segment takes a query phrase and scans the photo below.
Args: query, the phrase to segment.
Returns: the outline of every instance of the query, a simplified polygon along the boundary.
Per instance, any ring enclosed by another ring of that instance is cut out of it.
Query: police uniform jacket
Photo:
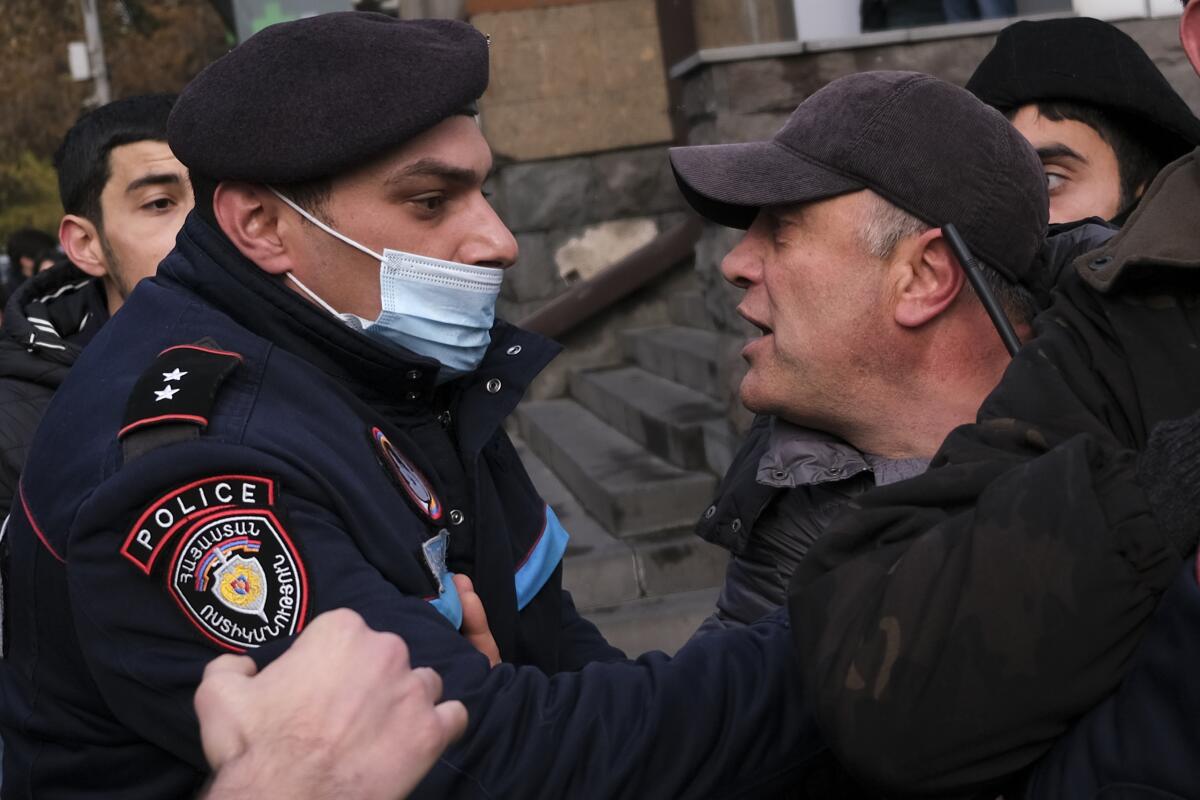
[[[800,709],[786,617],[668,659],[658,653],[630,663],[577,614],[559,581],[567,535],[535,491],[501,425],[556,347],[536,336],[499,323],[479,370],[439,389],[433,361],[378,344],[326,315],[244,259],[225,238],[193,213],[155,279],[143,283],[85,351],[47,413],[24,474],[10,530],[8,652],[1,671],[5,796],[178,797],[194,791],[206,774],[191,700],[205,663],[222,652],[246,652],[263,665],[281,652],[314,614],[337,607],[353,607],[373,628],[403,635],[415,664],[433,666],[444,678],[445,696],[465,701],[471,726],[418,789],[418,796],[522,797],[721,796],[779,780],[820,749],[811,720]],[[450,571],[471,575],[506,663],[494,669],[462,638]]]

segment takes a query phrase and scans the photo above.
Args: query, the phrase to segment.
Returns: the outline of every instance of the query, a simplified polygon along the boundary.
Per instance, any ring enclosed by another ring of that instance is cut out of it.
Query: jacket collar
[[[7,303],[0,333],[0,371],[4,376],[28,379],[53,387],[59,384],[86,344],[108,319],[107,303],[101,281],[84,273],[68,261],[64,260],[21,284]]]
[[[1110,293],[1119,285],[1162,274],[1164,268],[1171,272],[1188,272],[1200,277],[1200,228],[1194,222],[1195,209],[1200,202],[1200,164],[1195,151],[1165,167],[1158,175],[1123,229],[1102,247],[1077,259],[1073,266],[1083,281],[1097,291]]]
[[[415,413],[429,408],[435,396],[438,361],[385,344],[354,330],[286,287],[280,279],[267,273],[243,256],[226,237],[193,212],[188,218],[178,238],[176,250],[160,265],[158,280],[181,285],[225,313],[244,328],[303,359],[342,382],[348,381],[363,391],[370,405]],[[455,382],[465,386],[480,383],[486,392],[488,369],[503,370],[502,388],[523,392],[530,382],[560,349],[557,343],[498,321],[492,332],[492,344],[478,371]],[[513,359],[507,352],[518,344],[525,358]]]
[[[917,458],[905,459],[892,459],[865,453],[833,435],[794,425],[776,416],[773,422],[766,449],[758,464],[757,482],[763,485],[786,488],[845,480],[864,471],[872,471],[876,485],[884,485],[917,476],[927,469],[930,460]]]

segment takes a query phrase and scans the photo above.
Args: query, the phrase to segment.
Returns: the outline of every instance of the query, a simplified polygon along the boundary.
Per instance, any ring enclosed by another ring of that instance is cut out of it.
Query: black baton
[[[966,243],[953,224],[942,225],[942,231],[950,246],[963,269],[968,280],[992,321],[1010,355],[1014,357],[1022,345],[1011,323],[979,269],[978,265],[968,248]]]

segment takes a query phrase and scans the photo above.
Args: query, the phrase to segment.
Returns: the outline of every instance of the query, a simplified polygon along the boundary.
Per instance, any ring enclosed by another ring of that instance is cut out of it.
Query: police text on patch
[[[199,480],[173,490],[155,501],[141,514],[127,535],[120,552],[146,574],[150,574],[156,559],[167,542],[185,525],[217,512],[230,509],[266,508],[274,505],[274,483],[267,478],[241,475],[224,475]]]

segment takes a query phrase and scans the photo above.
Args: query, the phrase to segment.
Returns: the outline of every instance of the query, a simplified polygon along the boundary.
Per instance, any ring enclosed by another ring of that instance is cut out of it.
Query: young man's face
[[[445,120],[388,155],[350,173],[334,179],[329,197],[315,215],[345,236],[380,254],[385,248],[472,265],[505,268],[516,262],[518,248],[515,240],[481,191],[492,165],[492,154],[474,118],[460,115]],[[297,228],[304,241],[295,249],[294,270],[301,280],[335,309],[373,320],[380,312],[379,262],[307,223]]]
[[[141,279],[155,275],[158,264],[173,249],[176,236],[194,203],[187,170],[174,156],[166,143],[157,141],[141,141],[114,147],[109,154],[110,176],[101,193],[102,224],[97,228],[108,276],[106,280],[111,308],[115,292],[119,304]]]
[[[722,275],[730,282],[746,291],[737,312],[764,333],[748,343],[741,353],[750,366],[739,390],[743,404],[752,411],[776,414],[795,423],[831,431],[857,400],[857,387],[863,375],[879,369],[880,337],[887,322],[883,263],[866,252],[859,234],[868,199],[864,191],[799,206],[763,208],[739,245],[722,261]]]
[[[1119,165],[1114,151],[1092,127],[1072,119],[1056,121],[1042,116],[1035,105],[1020,107],[1011,122],[1037,151],[1046,173],[1050,203],[1050,223],[1069,222],[1090,217],[1113,218],[1122,211]]]

